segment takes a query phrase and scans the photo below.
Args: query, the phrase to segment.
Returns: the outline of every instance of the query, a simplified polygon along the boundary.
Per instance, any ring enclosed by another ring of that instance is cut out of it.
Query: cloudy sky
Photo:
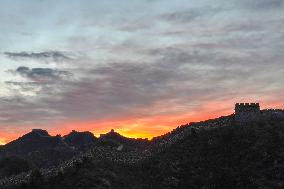
[[[169,131],[180,124],[215,117],[232,113],[234,102],[261,102],[263,107],[283,108],[284,94],[284,0],[183,0],[56,0],[1,0],[0,8],[0,144],[7,142],[34,128],[43,128],[54,134],[58,133],[65,134],[72,130],[89,130],[97,134],[106,132],[112,128],[127,136],[134,137],[152,137]]]

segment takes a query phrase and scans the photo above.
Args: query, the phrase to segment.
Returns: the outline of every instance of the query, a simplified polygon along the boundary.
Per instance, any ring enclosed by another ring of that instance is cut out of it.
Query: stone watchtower
[[[260,107],[259,103],[236,103],[235,108],[235,121],[238,123],[245,123],[249,122],[258,121],[260,118],[261,114]]]

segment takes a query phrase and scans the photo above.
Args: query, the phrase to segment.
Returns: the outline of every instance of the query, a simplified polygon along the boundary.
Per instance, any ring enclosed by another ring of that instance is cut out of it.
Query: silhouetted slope
[[[106,145],[116,147],[121,147],[121,150],[126,150],[141,149],[146,147],[149,143],[150,142],[146,139],[140,139],[128,138],[121,135],[113,130],[111,130],[111,131],[105,134],[101,134],[99,138],[99,141],[100,145]]]
[[[50,136],[47,131],[39,129],[34,129],[33,131],[5,145],[0,152],[0,158],[12,157],[10,158],[19,157],[25,159],[31,164],[30,166],[42,167],[46,167],[57,164],[63,160],[70,158],[75,154],[70,147],[64,142],[60,136]]]
[[[17,174],[22,172],[29,171],[31,167],[30,166],[28,162],[24,159],[17,157],[8,157],[0,159],[0,178],[6,177]]]
[[[86,158],[83,162],[78,164],[64,173],[52,178],[48,181],[32,187],[41,186],[44,188],[56,188],[60,189],[71,188],[114,188],[118,189],[159,188],[176,188],[181,189],[194,188],[198,189],[203,188],[215,189],[242,188],[283,188],[284,184],[284,119],[270,117],[257,123],[250,123],[243,126],[234,125],[233,117],[230,116],[204,122],[196,123],[190,125],[191,127],[185,126],[155,141],[154,149],[157,145],[164,149],[151,152],[151,156],[134,164],[119,164],[109,160],[99,161]],[[195,126],[195,131],[190,130],[192,126]],[[31,189],[31,185],[25,187]]]
[[[274,123],[270,123],[255,125],[248,125],[244,127],[233,126],[208,130],[200,130],[195,137],[187,137],[183,140],[173,145],[169,148],[161,153],[154,156],[148,161],[142,163],[141,167],[136,169],[141,171],[138,178],[144,175],[152,175],[152,177],[144,177],[147,183],[152,183],[159,188],[167,187],[174,188],[263,188],[282,188],[284,177],[284,144],[283,140],[284,132],[284,123]]]
[[[7,144],[3,147],[3,150],[4,154],[9,155],[25,155],[31,152],[38,151],[40,151],[50,149],[56,149],[61,150],[68,149],[68,147],[62,140],[60,136],[50,136],[47,131],[43,130],[33,130],[33,131],[29,133],[24,135],[16,140],[13,141]]]

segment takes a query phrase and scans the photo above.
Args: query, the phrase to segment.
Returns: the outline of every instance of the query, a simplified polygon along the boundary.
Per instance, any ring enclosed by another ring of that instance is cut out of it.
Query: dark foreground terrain
[[[179,127],[170,133],[152,140],[136,142],[125,138],[114,132],[95,140],[89,139],[93,144],[80,151],[80,156],[67,166],[57,166],[53,174],[48,175],[46,169],[41,169],[35,165],[31,166],[30,160],[23,158],[1,159],[0,166],[8,165],[20,168],[17,172],[30,171],[27,175],[18,178],[20,182],[12,181],[18,179],[14,176],[8,179],[0,188],[31,189],[105,189],[148,189],[159,188],[198,189],[202,188],[213,189],[233,189],[284,188],[284,119],[280,116],[268,116],[260,121],[239,125],[234,122],[234,115],[203,122],[189,124]],[[3,173],[14,169],[7,167],[0,170]],[[68,153],[78,153],[74,151],[67,149]],[[69,136],[68,143],[72,141]],[[64,148],[60,143],[60,149]]]

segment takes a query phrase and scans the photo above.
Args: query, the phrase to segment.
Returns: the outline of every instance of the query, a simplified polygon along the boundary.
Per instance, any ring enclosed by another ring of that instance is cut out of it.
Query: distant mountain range
[[[36,129],[20,138],[5,145],[0,148],[0,187],[20,189],[29,188],[56,188],[60,189],[95,188],[137,189],[142,188],[207,188],[211,189],[244,188],[284,188],[284,110],[262,110],[262,119],[240,125],[235,122],[234,115],[224,116],[219,118],[183,125],[178,127],[172,131],[149,141],[141,139],[131,139],[123,136],[113,130],[97,138],[91,132],[81,132],[73,131],[65,136],[50,136],[46,130]],[[3,178],[11,175],[9,179]]]
[[[107,143],[115,145],[124,144],[133,144],[133,147],[139,146],[141,142],[142,143],[146,143],[149,141],[146,139],[140,139],[128,138],[121,135],[113,130],[105,134],[103,134],[98,138],[92,133],[88,131],[83,132],[79,132],[74,130],[68,134],[62,137],[59,135],[55,136],[51,136],[46,130],[38,129],[33,129],[32,131],[13,141],[6,144],[1,147],[7,154],[18,155],[26,154],[33,151],[39,151],[48,149],[65,150],[71,150],[69,149],[77,150],[85,146],[89,146],[91,145]]]
[[[87,131],[85,132],[79,132],[74,130],[67,135],[62,137],[59,135],[55,136],[51,136],[46,130],[38,129],[33,129],[31,132],[26,134],[19,138],[0,147],[0,158],[7,157],[19,157],[30,160],[38,167],[48,167],[59,163],[65,160],[69,159],[75,155],[86,151],[93,146],[109,146],[122,149],[121,150],[141,148],[145,147],[149,142],[148,140],[127,138],[121,135],[113,130],[108,133],[102,135],[98,138],[93,135],[93,133]]]

